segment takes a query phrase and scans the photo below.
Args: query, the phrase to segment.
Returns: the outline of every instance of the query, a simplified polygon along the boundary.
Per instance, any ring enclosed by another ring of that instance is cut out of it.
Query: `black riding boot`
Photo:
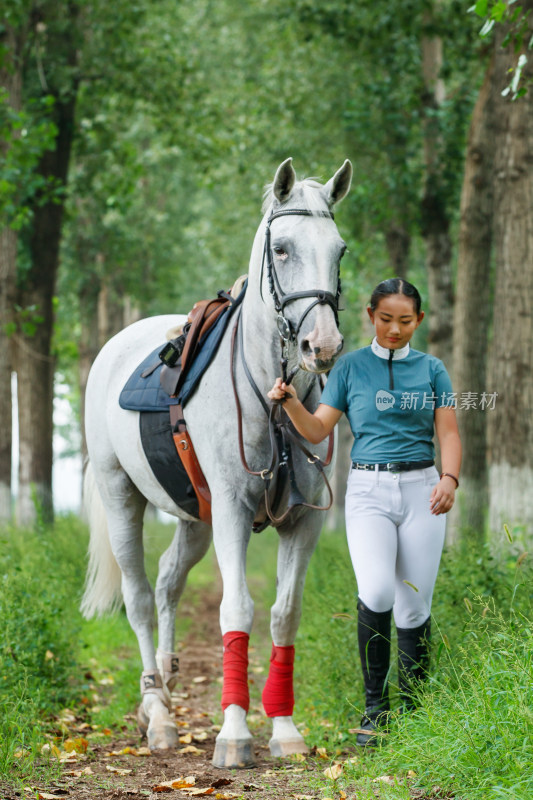
[[[429,668],[430,617],[423,624],[413,629],[397,628],[398,644],[398,678],[401,704],[404,710],[412,709],[415,704],[413,695],[426,679]]]
[[[361,746],[376,745],[379,737],[372,733],[379,727],[386,729],[389,707],[388,677],[390,658],[390,631],[392,610],[384,612],[374,612],[367,607],[358,599],[358,632],[359,652],[362,666],[365,690],[365,713],[361,721],[361,732],[357,734],[356,743]]]

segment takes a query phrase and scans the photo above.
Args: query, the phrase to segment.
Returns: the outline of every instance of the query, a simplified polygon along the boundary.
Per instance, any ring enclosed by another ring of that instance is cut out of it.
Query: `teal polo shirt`
[[[406,357],[393,358],[390,366],[387,358],[377,355],[378,351],[389,353],[374,341],[372,345],[342,356],[333,367],[321,397],[321,402],[346,413],[354,438],[351,454],[352,461],[371,464],[398,461],[420,461],[434,458],[434,408],[456,405],[450,379],[442,361],[431,355],[409,348]]]

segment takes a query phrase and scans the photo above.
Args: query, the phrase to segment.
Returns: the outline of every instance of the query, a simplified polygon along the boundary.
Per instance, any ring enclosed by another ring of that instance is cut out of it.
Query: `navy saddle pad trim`
[[[142,361],[129,378],[122,390],[119,399],[120,407],[127,410],[140,411],[159,411],[179,402],[177,398],[171,398],[162,388],[160,382],[160,369],[163,364],[159,360],[158,355],[164,345],[162,343]],[[142,379],[142,373],[159,361],[158,366],[148,376]]]
[[[166,343],[164,342],[145,358],[134,371],[127,381],[119,396],[119,404],[123,409],[137,411],[158,411],[180,402],[183,407],[192,395],[200,379],[215,355],[224,333],[231,317],[243,300],[247,285],[246,281],[241,292],[234,302],[223,311],[203,339],[201,348],[195,357],[190,367],[178,397],[172,399],[162,388],[160,382],[160,369],[163,362],[157,363],[159,359],[158,355]],[[157,365],[146,378],[141,377],[144,372],[155,365]]]

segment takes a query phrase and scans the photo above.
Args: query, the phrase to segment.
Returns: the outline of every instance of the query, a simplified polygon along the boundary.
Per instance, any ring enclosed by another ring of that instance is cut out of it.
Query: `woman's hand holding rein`
[[[277,378],[274,385],[267,395],[273,401],[281,401],[285,410],[298,432],[311,443],[317,444],[324,440],[331,432],[344,412],[324,404],[320,404],[314,413],[309,412],[298,399],[295,388],[290,384],[285,384],[281,378]]]

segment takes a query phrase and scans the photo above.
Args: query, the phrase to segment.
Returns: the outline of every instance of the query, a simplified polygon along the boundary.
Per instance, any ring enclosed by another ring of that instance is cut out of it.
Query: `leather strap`
[[[181,405],[170,405],[170,416],[173,438],[176,449],[198,498],[200,520],[209,524],[212,524],[211,507],[211,496],[209,487],[195,453],[192,441],[188,432]]]

